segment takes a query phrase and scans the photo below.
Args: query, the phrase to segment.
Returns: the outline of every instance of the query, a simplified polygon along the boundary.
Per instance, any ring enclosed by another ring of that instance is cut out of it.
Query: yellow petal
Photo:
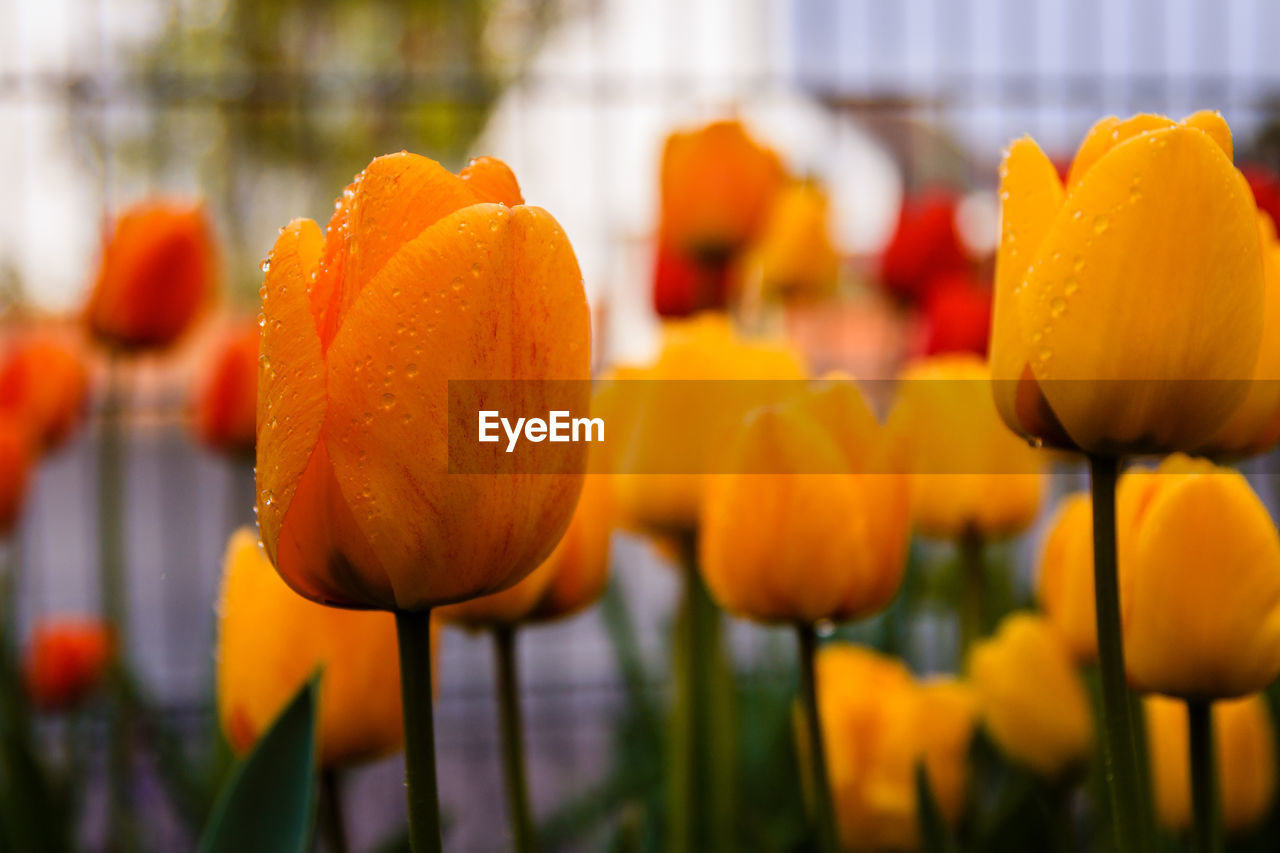
[[[1001,168],[1001,237],[997,254],[991,349],[991,371],[994,382],[993,389],[999,413],[1009,427],[1024,436],[1043,437],[1040,425],[1018,415],[1017,390],[1026,373],[1030,354],[1018,307],[1019,293],[1038,248],[1061,206],[1064,195],[1056,168],[1031,137],[1022,137],[1009,147]]]
[[[1194,447],[1222,425],[1241,401],[1253,372],[1260,342],[1263,278],[1253,202],[1243,179],[1209,136],[1193,128],[1177,127],[1140,134],[1112,148],[1074,188],[1041,245],[1019,304],[1023,329],[1032,345],[1031,367],[1057,417],[1076,444],[1089,452],[1164,451]]]
[[[1132,565],[1121,570],[1128,575],[1129,597],[1124,618],[1126,662],[1131,682],[1138,688],[1186,698],[1230,698],[1264,688],[1280,673],[1280,539],[1265,507],[1238,473],[1219,468],[1213,473],[1150,475],[1168,481],[1156,491],[1139,525]]]
[[[1067,496],[1061,503],[1052,521],[1039,561],[1037,598],[1051,624],[1062,637],[1075,659],[1082,663],[1092,662],[1097,656],[1095,601],[1092,549],[1092,517],[1089,494],[1077,493]]]
[[[1215,110],[1202,110],[1190,115],[1183,119],[1182,124],[1203,131],[1215,141],[1229,159],[1233,159],[1233,143],[1231,130],[1221,113]]]
[[[312,220],[294,220],[283,230],[271,252],[263,284],[258,387],[256,481],[258,522],[266,552],[275,560],[282,521],[319,439],[326,410],[324,371],[320,341],[307,294],[308,285],[319,261],[324,239],[318,226]]]
[[[498,471],[506,457],[502,444],[468,444],[452,459],[448,451],[450,380],[579,380],[571,383],[505,383],[501,407],[526,413],[562,408],[585,412],[589,405],[589,317],[577,261],[561,227],[539,208],[476,204],[442,218],[394,255],[353,304],[328,352],[330,415],[325,434],[337,481],[357,525],[385,568],[399,608],[414,609],[499,591],[519,581],[545,559],[567,526],[581,486],[581,475],[525,473],[451,474],[449,470]],[[547,470],[580,471],[586,459],[583,443],[547,444]]]
[[[1173,121],[1163,116],[1151,114],[1138,114],[1124,120],[1111,117],[1102,119],[1091,128],[1073,160],[1068,179],[1068,188],[1073,190],[1097,161],[1119,144],[1133,137],[1149,131],[1166,129],[1175,125]]]

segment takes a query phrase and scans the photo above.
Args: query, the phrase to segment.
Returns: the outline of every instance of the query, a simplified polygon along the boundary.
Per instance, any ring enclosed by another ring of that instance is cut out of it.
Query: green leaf
[[[302,686],[246,759],[237,768],[219,797],[199,846],[200,852],[231,851],[238,853],[305,851],[310,844],[316,808],[316,763],[315,748],[317,700],[319,677],[318,672]]]
[[[919,824],[922,849],[928,853],[957,853],[958,848],[934,798],[923,762],[917,762],[915,774]]]

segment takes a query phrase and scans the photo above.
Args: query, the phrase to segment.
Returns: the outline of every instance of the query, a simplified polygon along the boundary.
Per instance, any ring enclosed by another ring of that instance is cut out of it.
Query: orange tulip
[[[468,458],[449,457],[448,390],[450,380],[584,380],[577,398],[557,398],[557,408],[586,409],[589,399],[590,320],[577,261],[561,228],[547,212],[520,202],[511,172],[497,160],[476,161],[458,176],[424,157],[403,153],[375,159],[338,200],[326,234],[311,220],[295,220],[281,233],[268,260],[264,286],[258,387],[257,504],[264,547],[286,582],[308,598],[332,604],[413,611],[500,591],[516,583],[545,560],[569,523],[581,484],[581,474],[450,474],[450,465],[482,471],[505,450],[498,444],[467,445]],[[547,410],[544,383],[523,382],[512,409]],[[583,444],[565,444],[560,470],[582,469]]]
[[[105,245],[95,283],[88,302],[87,317],[91,331],[106,343],[128,349],[164,347],[183,335],[212,296],[216,261],[211,228],[204,209],[199,203],[173,200],[147,200],[129,207],[117,217]]]
[[[88,383],[84,362],[78,353],[54,337],[39,335],[21,337],[9,350],[0,366],[0,411],[10,413],[24,420],[32,429],[34,441],[46,452],[62,444],[70,435],[83,413]]]
[[[839,275],[839,256],[831,236],[828,198],[820,187],[810,182],[796,182],[781,191],[772,205],[759,239],[750,251],[746,266],[748,279],[756,281],[763,296],[784,301],[827,298],[835,293]]]
[[[321,667],[318,731],[321,764],[330,767],[374,758],[399,750],[403,737],[395,619],[389,614],[324,607],[298,596],[283,583],[265,557],[251,528],[242,528],[232,535],[226,553],[220,605],[216,660],[218,713],[229,743],[240,753],[248,751],[305,680]]]
[[[8,535],[15,525],[26,490],[32,456],[28,425],[9,414],[0,414],[0,536]]]
[[[88,696],[99,684],[112,654],[113,644],[109,629],[102,623],[91,619],[57,618],[40,621],[34,628],[25,660],[25,675],[28,692],[37,707],[46,710],[61,710],[75,706]]]
[[[869,616],[887,607],[897,593],[903,574],[910,522],[907,476],[885,473],[888,441],[856,385],[844,380],[807,392],[797,400],[756,410],[744,422],[727,451],[726,470],[710,477],[701,511],[700,565],[710,593],[729,611],[758,621],[812,623],[825,619],[841,621]]]
[[[231,453],[251,453],[255,444],[258,365],[259,330],[256,323],[246,323],[244,327],[227,335],[216,351],[195,397],[192,428],[199,440],[213,449]]]
[[[529,622],[553,621],[573,615],[595,602],[603,592],[608,580],[609,544],[612,528],[612,483],[607,475],[586,475],[578,504],[567,531],[547,560],[520,582],[501,592],[450,605],[439,612],[444,619],[471,628]]]
[[[1089,494],[1077,493],[1064,498],[1051,522],[1041,553],[1038,571],[1037,598],[1051,625],[1063,639],[1074,659],[1081,664],[1097,660],[1098,651],[1095,610],[1095,593],[1092,548],[1092,513]]]
[[[703,259],[718,260],[736,253],[755,237],[762,226],[770,205],[786,181],[784,168],[776,153],[755,141],[739,121],[726,120],[712,123],[696,130],[674,133],[666,140],[661,163],[661,211],[663,236],[682,250]]]

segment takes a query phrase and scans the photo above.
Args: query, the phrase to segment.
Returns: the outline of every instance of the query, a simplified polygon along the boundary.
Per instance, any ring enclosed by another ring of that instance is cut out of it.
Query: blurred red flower
[[[193,431],[199,440],[212,449],[229,453],[251,454],[255,446],[259,339],[259,330],[256,322],[249,321],[227,334],[213,353],[193,402]]]
[[[992,291],[990,286],[968,273],[949,273],[935,278],[927,288],[924,304],[924,316],[926,328],[925,353],[931,355],[952,352],[967,352],[985,356],[987,351],[992,309]]]
[[[113,644],[110,631],[103,623],[89,618],[59,617],[42,621],[35,626],[28,648],[25,669],[27,688],[34,705],[43,710],[60,710],[70,708],[84,700],[99,684],[112,654]]]
[[[0,537],[8,535],[16,522],[26,490],[32,455],[30,443],[30,428],[23,418],[0,412]]]
[[[1258,209],[1268,214],[1275,224],[1280,225],[1280,177],[1270,170],[1259,165],[1243,165],[1241,169],[1252,190]]]
[[[971,261],[959,238],[955,225],[955,217],[958,200],[950,191],[935,189],[905,198],[900,213],[897,227],[881,258],[880,277],[885,289],[899,298],[912,302],[922,301],[930,284],[944,274],[962,272],[970,267]]]
[[[66,441],[83,414],[88,386],[87,372],[80,353],[56,338],[48,335],[31,334],[22,337],[12,344],[0,363],[0,410],[25,421],[39,450],[48,452]]]
[[[728,265],[720,262],[702,262],[681,251],[664,237],[660,237],[654,266],[653,303],[656,313],[663,318],[675,318],[687,316],[706,310],[717,310],[727,307],[730,278]]]

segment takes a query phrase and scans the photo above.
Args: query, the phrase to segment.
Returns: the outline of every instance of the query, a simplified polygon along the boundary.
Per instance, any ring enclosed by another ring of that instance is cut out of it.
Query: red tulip
[[[924,314],[927,332],[924,354],[931,355],[953,352],[970,352],[984,357],[987,351],[992,305],[992,292],[990,287],[966,273],[951,273],[934,279],[927,289],[924,304]]]
[[[27,687],[33,702],[39,709],[58,710],[73,707],[89,695],[99,683],[110,659],[113,645],[109,628],[93,619],[57,618],[41,622],[34,629],[25,661],[25,672]]]
[[[966,271],[971,262],[961,243],[955,227],[957,199],[948,191],[934,190],[904,199],[897,228],[881,258],[881,280],[887,290],[903,299],[914,301],[922,299],[932,281],[945,274]]]

